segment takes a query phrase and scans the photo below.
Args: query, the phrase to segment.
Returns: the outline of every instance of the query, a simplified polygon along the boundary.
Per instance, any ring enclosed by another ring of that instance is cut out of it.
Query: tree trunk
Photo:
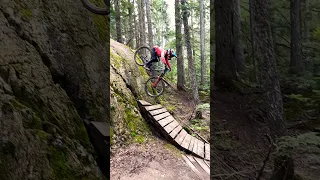
[[[299,0],[291,0],[290,15],[291,13],[291,54],[290,69],[290,73],[299,75],[303,72],[304,68],[302,57],[301,35],[300,25],[301,11],[301,1]]]
[[[204,0],[200,0],[200,42],[201,60],[201,79],[200,84],[203,85],[206,83],[206,78],[205,80],[206,74],[206,67],[205,50],[205,29],[204,14],[205,16],[204,7]]]
[[[240,19],[241,21],[240,4],[240,0],[232,0],[233,2],[233,29],[235,48],[235,52],[236,68],[238,73],[240,73],[244,72],[245,68],[244,57],[243,50],[241,44],[241,24]]]
[[[300,18],[304,20],[304,37],[305,41],[304,41],[308,46],[310,42],[310,22],[312,22],[312,18],[310,10],[310,5],[309,7],[310,0],[304,0],[304,18]],[[303,50],[306,52],[305,67],[306,69],[307,67],[309,71],[311,66],[312,68],[312,64],[310,56],[310,50],[304,47],[303,46]]]
[[[215,25],[216,53],[215,74],[214,78],[215,86],[225,88],[230,88],[234,87],[234,81],[238,81],[236,61],[237,57],[236,50],[236,36],[234,33],[234,22],[233,24],[234,16],[234,0],[227,0],[229,1],[221,0],[216,0],[214,5],[215,9]]]
[[[190,39],[190,34],[188,24],[188,12],[186,8],[185,9],[186,0],[181,0],[181,3],[184,8],[183,9],[183,19],[185,38],[187,48],[188,62],[188,64],[189,74],[191,82],[191,86],[195,103],[197,104],[199,103],[199,99],[197,83],[196,78],[195,65],[194,60],[192,56],[192,53]]]
[[[180,90],[184,90],[185,82],[185,76],[184,61],[183,56],[182,41],[181,22],[180,4],[179,0],[175,0],[175,17],[176,35],[176,43],[177,61],[177,89]]]
[[[279,77],[276,66],[276,61],[272,36],[269,18],[268,9],[268,0],[252,0],[252,17],[253,35],[255,44],[254,49],[256,53],[256,58],[258,62],[259,66],[259,73],[262,93],[261,97],[264,103],[261,108],[265,114],[264,116],[269,125],[270,133],[273,138],[286,134],[286,128],[283,119],[283,105],[279,82]]]
[[[133,4],[131,4],[131,0],[128,0],[128,21],[129,25],[128,27],[129,31],[128,29],[129,35],[129,41],[128,46],[132,48],[134,48],[133,43],[134,35],[134,31],[132,22],[133,12],[134,8],[133,10]]]
[[[120,10],[120,4],[119,6],[120,0],[115,0],[115,11],[116,27],[117,40],[119,43],[123,43],[122,38],[121,29],[122,31],[121,25]]]
[[[147,23],[148,25],[148,38],[149,46],[152,47],[153,47],[154,44],[153,41],[152,24],[151,21],[151,15],[150,11],[151,13],[150,4],[150,0],[145,0],[146,6]]]
[[[249,0],[249,5],[250,21],[250,34],[251,44],[252,52],[251,54],[252,58],[253,74],[253,81],[257,83],[259,83],[257,79],[257,74],[256,69],[257,69],[256,65],[255,56],[254,46],[255,46],[253,35],[253,27],[252,23],[253,21],[253,17],[252,8],[253,10],[252,0]]]
[[[136,42],[135,40],[136,44],[135,47],[136,49],[140,47],[140,36],[139,38],[140,32],[139,34],[140,30],[140,23],[137,22],[137,17],[139,20],[139,15],[138,13],[138,18],[135,12],[135,1],[133,0],[133,4],[134,8],[132,9],[134,9],[133,14],[134,12],[134,20],[135,26],[134,24],[135,28],[135,36]]]
[[[194,49],[195,43],[194,29],[193,24],[194,26],[193,19],[193,12],[191,9],[190,16],[190,21],[191,25],[190,23],[191,31],[191,39],[192,37],[191,41],[192,41],[191,45],[192,53],[193,57],[197,56],[195,54],[195,47]]]
[[[140,33],[139,31],[140,35],[140,46],[145,45],[146,41],[146,37],[145,35],[146,31],[145,24],[145,17],[144,4],[144,0],[138,0],[138,9],[139,17]]]

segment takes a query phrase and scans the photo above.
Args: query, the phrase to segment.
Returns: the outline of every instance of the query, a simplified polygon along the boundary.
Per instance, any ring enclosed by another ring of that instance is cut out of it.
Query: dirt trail
[[[153,138],[142,144],[132,144],[128,146],[118,149],[115,154],[111,158],[111,180],[151,180],[196,180],[200,179],[197,176],[184,161],[181,156],[181,152],[171,145],[164,141],[157,138]]]

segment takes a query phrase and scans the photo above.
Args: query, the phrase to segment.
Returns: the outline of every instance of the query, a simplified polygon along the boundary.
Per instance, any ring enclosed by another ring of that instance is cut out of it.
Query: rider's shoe
[[[149,71],[150,71],[150,69],[145,63],[144,68]]]

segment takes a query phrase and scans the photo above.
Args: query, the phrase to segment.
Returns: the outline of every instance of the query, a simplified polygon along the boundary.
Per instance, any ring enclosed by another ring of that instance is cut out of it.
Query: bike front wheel
[[[99,7],[89,0],[80,0],[85,8],[89,10],[90,12],[100,15],[109,15],[110,11],[109,9],[110,5],[110,0],[104,0],[104,3],[106,7]]]
[[[158,80],[158,77],[152,77],[148,79],[145,85],[145,90],[147,94],[148,95],[152,97],[157,97],[161,95],[164,91],[165,89],[165,85],[163,81],[161,80],[160,80],[155,88],[152,87],[152,84]]]
[[[147,46],[143,46],[139,47],[135,52],[134,55],[134,59],[137,65],[142,66],[151,59],[151,49]]]

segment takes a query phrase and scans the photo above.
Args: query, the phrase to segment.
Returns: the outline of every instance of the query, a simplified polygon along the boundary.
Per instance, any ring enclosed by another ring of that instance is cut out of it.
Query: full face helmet
[[[167,52],[168,58],[170,61],[172,57],[177,57],[177,56],[173,49],[168,49]]]

